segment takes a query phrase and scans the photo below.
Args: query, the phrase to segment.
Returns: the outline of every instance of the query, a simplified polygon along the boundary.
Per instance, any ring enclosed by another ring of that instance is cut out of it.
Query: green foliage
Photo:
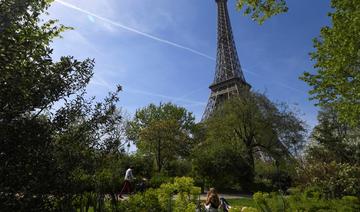
[[[191,113],[187,112],[185,108],[179,107],[170,103],[165,104],[161,104],[158,106],[151,104],[148,106],[137,111],[133,120],[129,123],[127,132],[128,136],[136,145],[139,151],[144,154],[153,157],[156,162],[158,172],[162,171],[163,167],[173,160],[188,156],[191,149],[194,144],[192,137],[193,132],[195,129],[195,119]]]
[[[205,123],[206,137],[193,151],[193,162],[195,170],[199,175],[205,178],[218,187],[240,184],[243,190],[249,189],[252,184],[255,173],[255,160],[261,160],[264,158],[277,164],[287,164],[291,163],[291,153],[296,153],[302,146],[304,141],[305,131],[303,122],[298,118],[296,114],[284,105],[276,105],[266,98],[266,96],[256,93],[245,93],[239,98],[234,98],[223,104]]]
[[[239,183],[243,190],[249,190],[249,186],[251,185],[253,177],[252,167],[249,164],[243,157],[242,152],[234,148],[233,144],[226,142],[214,142],[210,144],[207,143],[197,147],[193,153],[193,164],[195,172],[200,176],[207,180],[209,184],[220,188],[230,188]]]
[[[126,205],[127,209],[126,211],[160,211],[158,212],[165,211],[188,212],[194,212],[196,207],[195,203],[197,198],[200,193],[200,188],[194,186],[194,181],[192,178],[184,177],[176,177],[173,183],[165,183],[161,185],[159,189],[148,189],[146,192],[132,196],[129,198],[128,202],[123,203]]]
[[[329,107],[325,107],[320,110],[318,116],[318,120],[319,124],[314,128],[311,137],[313,144],[308,148],[307,153],[308,160],[325,162],[329,163],[335,161],[341,163],[360,164],[360,132],[358,127],[351,127],[347,124],[342,124],[339,120],[337,111]]]
[[[127,165],[123,167],[132,166],[134,167],[135,173],[137,177],[135,178],[143,178],[150,179],[153,174],[154,167],[154,163],[152,163],[152,156],[142,155],[137,152],[138,153],[133,154],[129,156],[128,160],[124,161],[126,164]]]
[[[334,198],[335,197],[340,197],[344,195],[352,195],[356,196],[360,195],[360,166],[356,165],[337,163],[335,161],[328,163],[315,162],[306,164],[306,170],[303,177],[305,182],[302,182],[306,185],[318,187],[321,193],[323,193],[328,197]]]
[[[17,117],[29,112],[40,111],[47,109],[55,102],[68,96],[74,93],[85,86],[89,81],[92,75],[92,71],[94,64],[93,60],[88,59],[82,62],[76,60],[72,57],[61,57],[59,62],[54,62],[51,58],[52,50],[49,46],[53,38],[59,36],[59,34],[67,28],[61,25],[57,25],[55,20],[50,20],[46,22],[40,19],[40,15],[50,6],[50,1],[42,0],[38,1],[30,0],[22,1],[10,0],[1,4],[0,9],[1,16],[0,27],[0,65],[1,69],[0,88],[0,103],[1,109],[0,114],[6,121],[10,121]]]
[[[359,165],[360,159],[360,136],[357,128],[352,128],[347,125],[340,122],[337,115],[338,113],[331,108],[327,107],[321,110],[318,117],[319,123],[314,129],[311,135],[312,142],[307,149],[305,153],[305,160],[300,163],[299,170],[299,176],[298,181],[303,187],[310,186],[314,186],[318,187],[320,192],[324,194],[328,197],[340,197],[346,195],[360,195],[360,169]]]
[[[275,15],[287,12],[288,8],[285,0],[238,0],[237,3],[237,7],[239,10],[244,9],[244,15],[251,15],[252,20],[256,21],[260,24],[263,24],[265,20],[266,20]]]
[[[258,192],[253,195],[254,200],[261,211],[271,212],[272,211],[285,211],[286,206],[287,207],[285,202],[282,196],[275,193],[264,193]]]
[[[100,102],[85,99],[85,88],[93,74],[94,61],[90,59],[79,61],[70,56],[62,57],[57,62],[52,59],[52,50],[50,46],[53,39],[59,36],[61,32],[69,28],[57,23],[57,20],[45,20],[41,18],[51,4],[52,0],[8,0],[1,1],[0,8],[0,135],[0,162],[0,209],[7,211],[50,211],[56,209],[64,211],[72,211],[75,204],[81,204],[86,198],[98,209],[103,202],[104,196],[103,192],[111,193],[118,184],[118,176],[112,172],[113,168],[107,161],[112,160],[113,164],[118,164],[122,154],[123,122],[121,112],[115,107],[121,87]],[[91,197],[90,193],[95,193],[96,198]]]
[[[316,73],[305,72],[300,78],[309,84],[313,88],[309,93],[313,96],[310,98],[317,101],[317,105],[322,106],[330,106],[334,108],[339,112],[340,120],[353,126],[359,126],[360,114],[360,79],[359,63],[360,53],[359,48],[360,42],[358,38],[360,35],[360,7],[357,0],[332,0],[331,5],[333,9],[330,14],[332,25],[323,27],[320,32],[320,36],[314,39],[315,52],[311,53],[311,57],[315,62]],[[261,24],[267,19],[280,13],[287,12],[286,0],[238,0],[237,6],[239,10],[244,9],[244,15],[251,15],[252,19]]]
[[[94,62],[88,59],[82,62],[76,60],[71,57],[62,57],[59,62],[54,62],[51,58],[52,50],[49,46],[53,38],[58,36],[66,27],[57,24],[54,20],[44,21],[40,19],[40,15],[50,6],[50,1],[42,0],[38,1],[30,0],[22,1],[11,0],[0,2],[0,65],[1,69],[0,82],[0,144],[2,148],[1,152],[0,179],[0,196],[1,208],[8,211],[21,210],[48,211],[54,206],[47,196],[52,193],[62,191],[62,177],[63,170],[59,169],[55,154],[57,148],[53,139],[56,129],[50,117],[42,112],[48,109],[56,102],[66,98],[84,88],[91,78]]]
[[[162,184],[167,183],[169,183],[172,179],[172,178],[168,176],[163,173],[156,173],[154,174],[153,174],[149,182],[149,186],[153,188],[159,188]]]
[[[243,207],[241,210],[241,212],[257,212],[259,211],[255,208],[249,207]],[[232,211],[234,210],[229,210]]]
[[[360,208],[360,202],[358,198],[353,196],[352,197],[348,196],[341,199],[333,199],[329,200],[321,198],[318,192],[308,191],[303,193],[297,192],[292,193],[290,196],[282,196],[281,194],[273,193],[260,193],[262,192],[255,193],[253,197],[259,211],[267,212],[278,211],[335,211],[358,211]]]
[[[180,177],[182,178],[177,177],[174,181],[173,186],[176,192],[177,196],[175,199],[174,211],[180,212],[182,211],[191,212],[189,211],[194,211],[196,206],[195,203],[197,199],[200,194],[200,188],[196,187],[194,187],[194,181],[192,178],[186,177]]]
[[[312,98],[318,101],[317,105],[324,106],[331,106],[339,113],[339,117],[342,122],[347,123],[353,126],[358,126],[360,122],[360,67],[359,63],[360,57],[360,40],[358,39],[360,35],[360,6],[358,0],[332,0],[331,5],[333,9],[330,14],[332,25],[323,27],[318,38],[314,39],[315,52],[311,53],[311,57],[315,62],[315,67],[318,72],[314,74],[307,72],[300,78],[308,83],[312,88],[310,92]]]
[[[238,208],[241,209],[243,207],[256,207],[255,203],[253,199],[254,198],[246,197],[242,197],[238,199],[227,199],[227,200],[233,209],[234,211],[234,208]]]
[[[137,194],[130,197],[128,201],[126,211],[133,212],[139,212],[144,211],[154,212],[163,211],[160,204],[158,197],[157,191],[154,189],[149,189],[145,191],[147,192]]]
[[[278,167],[276,163],[277,162],[258,160],[256,160],[255,167],[255,174],[256,172],[255,178],[254,185],[252,189],[254,191],[263,191],[265,192],[276,191],[280,189],[285,190],[291,186],[293,182],[293,179],[296,175],[296,171],[295,167],[291,166],[294,163],[284,164],[278,164]]]
[[[166,170],[166,174],[169,176],[173,177],[178,176],[188,176],[190,172],[191,174],[192,168],[192,164],[190,160],[186,159],[177,159],[179,160],[175,160],[171,161],[164,166],[164,170]]]
[[[343,1],[345,0],[332,0],[331,5],[334,10],[329,15],[331,18],[332,26],[326,26],[321,29],[319,37],[314,39],[315,52],[311,53],[311,57],[315,62],[316,73],[305,72],[300,78],[309,84],[313,89],[309,92],[312,96],[311,99],[317,100],[317,105],[322,106],[330,106],[334,108],[339,112],[340,120],[353,126],[358,126],[360,118],[360,81],[359,60],[360,56],[359,49],[360,42],[358,38],[360,35],[360,7],[357,0]],[[237,6],[239,10],[244,9],[244,15],[251,15],[252,19],[261,24],[267,19],[279,13],[287,12],[286,0],[238,0]]]

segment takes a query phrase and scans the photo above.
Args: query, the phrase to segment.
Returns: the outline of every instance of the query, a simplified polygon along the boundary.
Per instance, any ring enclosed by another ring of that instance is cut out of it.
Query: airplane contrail
[[[61,0],[54,0],[57,2],[69,8],[76,10],[80,12],[94,17],[105,22],[115,26],[126,30],[143,36],[159,42],[167,44],[177,48],[183,49],[198,55],[206,58],[210,60],[215,61],[215,58],[210,56],[206,54],[191,48],[171,41],[150,34],[145,32],[140,31],[134,28],[127,26],[96,14],[89,11],[83,9],[72,4],[65,2]]]
[[[115,26],[126,30],[137,34],[148,38],[171,46],[182,49],[203,57],[213,61],[215,61],[215,58],[210,56],[206,54],[191,48],[171,41],[155,36],[145,32],[140,31],[134,28],[127,26],[96,14],[89,11],[83,9],[72,4],[66,2],[62,0],[55,0],[55,2],[57,2],[69,8],[76,10],[80,12],[94,17],[105,22]],[[298,92],[304,93],[304,91],[292,87],[284,84],[285,83],[280,83],[276,82],[277,85],[280,86],[291,89]],[[255,72],[247,70],[248,69],[243,69],[244,72],[250,73],[258,77],[258,76],[261,76]],[[162,94],[153,94],[155,95],[169,98],[171,97],[160,95]],[[197,103],[199,104],[201,102],[196,102],[185,100],[186,101],[190,103]],[[178,99],[174,99],[180,101],[184,100],[182,98]],[[142,93],[144,94],[146,93],[137,91],[138,93]]]

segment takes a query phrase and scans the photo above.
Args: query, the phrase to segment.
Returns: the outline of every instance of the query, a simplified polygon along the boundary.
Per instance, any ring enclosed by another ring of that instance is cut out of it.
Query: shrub
[[[154,189],[149,189],[145,192],[130,197],[128,201],[124,203],[126,205],[127,211],[135,212],[140,211],[157,211],[155,212],[169,211],[170,210],[176,212],[191,212],[195,211],[196,207],[196,200],[200,192],[200,188],[194,186],[194,179],[187,177],[175,178],[173,183],[163,183],[160,188]]]
[[[191,212],[195,211],[196,207],[195,203],[197,198],[200,193],[200,188],[198,187],[194,187],[194,180],[191,178],[187,177],[184,177],[180,178],[175,178],[173,186],[175,187],[177,193],[177,197],[175,200],[175,206],[174,211],[177,212],[187,212],[187,211]]]
[[[146,192],[134,195],[130,197],[127,203],[127,211],[132,212],[138,212],[142,211],[153,212],[163,211],[159,202],[157,191],[154,189],[148,189]]]
[[[255,208],[249,207],[243,207],[241,210],[241,212],[257,212],[259,211]]]
[[[162,184],[170,182],[173,179],[167,176],[162,173],[157,173],[159,174],[155,174],[149,181],[149,186],[152,188],[159,188]]]
[[[328,198],[338,198],[342,196],[347,195],[360,196],[360,166],[353,165],[348,163],[326,162],[314,162],[309,162],[306,166],[306,171],[301,171],[300,179],[300,183],[306,186],[315,186],[319,188],[324,195]]]
[[[168,176],[188,176],[191,172],[192,168],[191,161],[183,159],[177,159],[179,160],[174,160],[170,161],[163,167]]]
[[[282,196],[275,193],[268,193],[256,192],[253,197],[258,207],[261,211],[271,212],[272,211],[285,211],[285,209],[287,206],[287,204]]]
[[[359,197],[351,196],[345,196],[340,200],[335,201],[337,206],[338,211],[360,211],[360,201]]]
[[[313,188],[309,188],[304,192],[294,192],[289,196],[285,197],[280,194],[272,193],[260,193],[262,192],[255,193],[253,197],[256,203],[259,210],[264,212],[281,211],[339,211],[360,211],[360,202],[358,198],[353,196],[347,196],[340,199],[332,199],[328,200],[323,198],[321,194]]]

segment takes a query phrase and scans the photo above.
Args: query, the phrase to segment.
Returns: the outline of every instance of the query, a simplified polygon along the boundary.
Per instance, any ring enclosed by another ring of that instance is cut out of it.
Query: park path
[[[250,197],[251,199],[251,195],[237,194],[219,194],[220,199],[222,197],[226,199],[233,199],[248,198]],[[207,193],[206,195],[206,193],[202,193],[201,195],[200,193],[200,200],[202,201],[206,200]],[[128,199],[129,197],[129,195],[125,195],[127,194],[123,195],[124,199],[122,200]],[[173,197],[176,198],[176,195]]]
[[[238,194],[219,194],[220,199],[222,197],[226,199],[235,199],[246,198],[251,197],[250,195]],[[204,193],[200,195],[200,200],[206,200],[206,198],[207,194],[205,193]]]

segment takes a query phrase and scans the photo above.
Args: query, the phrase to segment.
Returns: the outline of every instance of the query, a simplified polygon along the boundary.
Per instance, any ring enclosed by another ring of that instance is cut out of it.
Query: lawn
[[[227,200],[232,207],[240,208],[243,207],[254,207],[256,206],[254,200],[252,198],[246,197],[242,197],[244,198],[235,199],[231,199]]]
[[[249,197],[241,197],[243,198],[233,199],[227,199],[228,202],[231,206],[234,211],[234,208],[237,212],[237,210],[242,208],[243,207],[254,207],[255,209],[255,203],[253,199]],[[90,207],[88,212],[92,212],[94,211],[92,207]],[[77,212],[80,212],[80,209],[77,209]]]

